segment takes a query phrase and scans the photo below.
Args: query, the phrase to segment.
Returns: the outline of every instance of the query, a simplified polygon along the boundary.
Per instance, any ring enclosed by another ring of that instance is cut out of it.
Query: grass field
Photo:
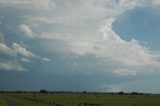
[[[1,95],[0,96],[0,106],[7,106],[7,104]]]
[[[160,96],[152,95],[138,95],[122,94],[124,95],[115,94],[91,93],[43,93],[45,94],[41,93],[4,93],[0,98],[0,106],[7,106],[4,99],[3,98],[4,96],[13,98],[14,100],[22,103],[26,105],[24,106],[160,106]]]

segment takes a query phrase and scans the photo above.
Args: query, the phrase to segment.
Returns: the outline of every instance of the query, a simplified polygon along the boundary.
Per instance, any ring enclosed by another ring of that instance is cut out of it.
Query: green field
[[[0,97],[0,106],[8,106],[6,103],[5,98],[9,97],[10,98],[14,101],[25,104],[23,105],[25,106],[160,106],[160,96],[154,95],[139,95],[121,94],[123,95],[115,94],[96,93],[2,93]]]
[[[7,106],[7,104],[1,95],[0,96],[0,106]]]

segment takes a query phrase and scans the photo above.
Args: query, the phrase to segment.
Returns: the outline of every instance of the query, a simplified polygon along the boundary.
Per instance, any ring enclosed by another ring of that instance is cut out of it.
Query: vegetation
[[[160,106],[160,96],[158,95],[145,94],[141,93],[133,92],[129,94],[123,93],[125,92],[113,93],[94,93],[84,92],[80,93],[80,92],[75,93],[71,92],[49,92],[45,90],[41,90],[40,92],[34,92],[30,93],[25,92],[13,93],[15,92],[9,93],[3,93],[2,95],[14,98],[15,100],[23,103],[27,106]],[[0,97],[0,102],[5,103],[5,101],[1,98]],[[7,106],[5,105],[1,105],[0,103],[0,106]]]
[[[7,104],[4,99],[3,99],[1,95],[0,96],[0,106],[7,106]]]
[[[42,103],[40,102],[30,100],[26,99],[19,98],[16,98],[15,97],[16,101],[22,102],[24,105],[29,106],[50,106],[52,105]]]

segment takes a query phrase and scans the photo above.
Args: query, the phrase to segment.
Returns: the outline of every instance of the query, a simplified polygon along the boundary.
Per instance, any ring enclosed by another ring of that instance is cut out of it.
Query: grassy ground
[[[11,98],[14,101],[19,103],[23,103],[25,106],[52,106],[47,104],[41,103],[40,102],[36,102],[37,101],[27,100],[27,99],[22,99],[22,98],[13,97],[13,96],[7,94],[2,94],[2,95],[0,95],[0,106],[8,106],[4,98],[4,96],[7,97]],[[3,96],[2,96],[3,95]],[[53,106],[53,105],[52,105]]]
[[[8,106],[4,99],[3,99],[1,95],[0,96],[0,106]]]
[[[26,100],[27,99],[15,98],[17,101],[21,102],[27,106],[51,106],[51,105],[48,105],[48,104],[40,103],[40,102],[35,102],[36,101]],[[52,105],[52,106],[54,106]]]
[[[17,100],[23,103],[27,106],[50,106],[50,105],[46,103],[50,103],[61,104],[64,106],[77,106],[81,103],[94,104],[99,104],[105,106],[160,106],[160,96],[148,95],[123,95],[113,94],[115,95],[107,94],[93,94],[71,93],[48,93],[44,94],[36,93],[14,93],[8,95],[11,96]],[[54,106],[53,104],[52,106]]]

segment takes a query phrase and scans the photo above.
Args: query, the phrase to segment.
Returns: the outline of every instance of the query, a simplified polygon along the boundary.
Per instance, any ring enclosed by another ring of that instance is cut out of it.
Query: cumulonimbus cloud
[[[97,39],[96,35],[88,36],[76,35],[78,36],[73,36],[73,34],[65,34],[61,33],[47,32],[44,30],[37,32],[31,29],[28,25],[24,24],[20,25],[20,30],[26,35],[31,38],[50,39],[57,40],[61,42],[65,42],[65,44],[67,44],[68,49],[62,47],[63,51],[66,50],[72,54],[80,55],[84,55],[89,54],[93,55],[97,58],[101,58],[105,60],[109,59],[115,62],[118,62],[120,66],[114,66],[116,67],[112,70],[114,74],[129,75],[136,75],[136,72],[142,70],[142,67],[149,66],[154,69],[155,68],[159,67],[160,62],[159,61],[159,52],[156,53],[158,54],[154,54],[150,53],[153,52],[147,48],[140,45],[138,41],[134,38],[129,41],[124,40],[117,34],[112,29],[112,23],[116,20],[118,16],[126,11],[133,9],[137,7],[145,6],[149,6],[150,3],[152,6],[156,6],[160,5],[160,3],[156,0],[150,0],[152,1],[144,0],[106,0],[98,1],[94,0],[86,1],[80,0],[82,1],[76,2],[79,3],[79,2],[83,5],[82,9],[80,5],[77,5],[77,7],[70,8],[65,10],[67,14],[60,14],[57,18],[57,16],[52,18],[55,19],[61,19],[61,23],[57,23],[51,18],[46,17],[38,16],[39,18],[29,17],[29,19],[32,23],[29,24],[33,25],[31,24],[44,23],[49,24],[49,23],[54,25],[55,23],[61,26],[67,26],[75,24],[75,27],[79,23],[85,23],[89,21],[90,20],[99,21],[101,17],[102,18],[106,17],[105,19],[101,20],[100,28],[97,30],[101,32],[101,39]],[[66,23],[65,19],[61,17],[65,17],[66,15],[71,18],[66,18],[69,19],[73,19],[73,20]],[[71,5],[75,5],[72,2],[71,3]],[[80,14],[83,13],[83,15]],[[38,25],[37,28],[39,27]],[[137,68],[134,67],[139,67]]]

